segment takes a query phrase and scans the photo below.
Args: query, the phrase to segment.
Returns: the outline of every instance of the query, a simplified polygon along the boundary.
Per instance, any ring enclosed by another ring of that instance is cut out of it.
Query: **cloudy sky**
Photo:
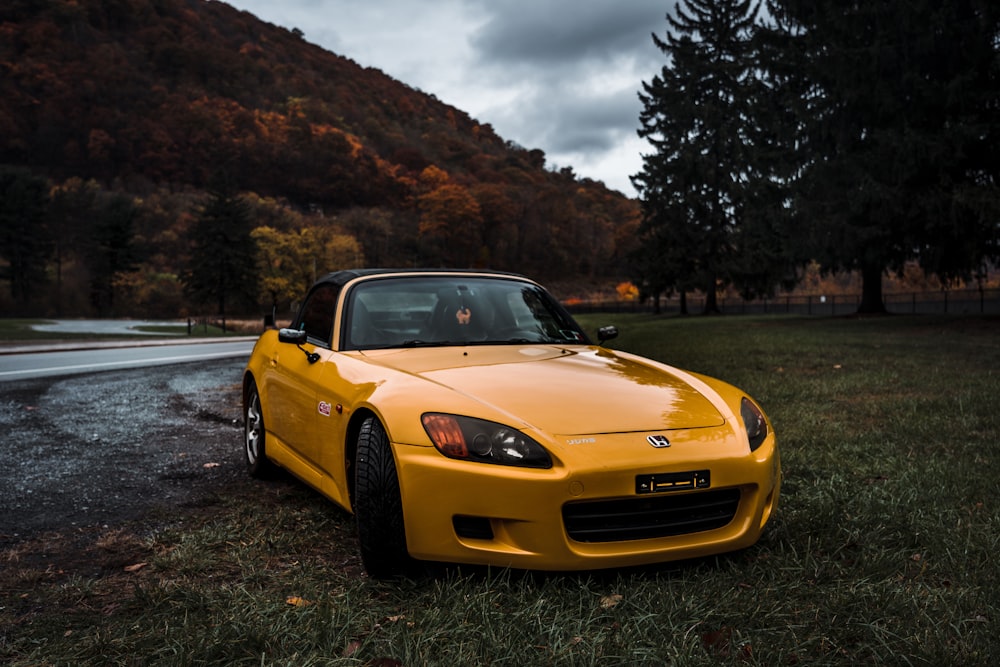
[[[480,122],[491,124],[500,136],[530,149],[539,148],[546,152],[548,168],[571,167],[577,175],[593,178],[630,196],[636,196],[628,177],[641,170],[641,155],[649,146],[635,135],[641,106],[637,96],[642,84],[657,74],[665,62],[663,54],[652,44],[651,32],[663,36],[671,0],[224,0],[273,24],[303,30],[305,39],[367,67],[378,68],[394,78],[469,113]]]

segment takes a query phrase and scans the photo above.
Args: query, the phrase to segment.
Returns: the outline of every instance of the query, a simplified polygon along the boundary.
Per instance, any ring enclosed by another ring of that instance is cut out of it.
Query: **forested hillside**
[[[490,125],[381,73],[305,42],[299,34],[262,22],[223,3],[203,0],[6,0],[0,8],[0,270],[5,276],[0,302],[4,314],[176,315],[212,311],[216,303],[191,288],[213,224],[253,239],[254,284],[230,287],[229,306],[249,311],[287,307],[315,274],[356,265],[477,266],[519,271],[548,280],[574,278],[610,282],[623,273],[623,262],[639,216],[636,202],[567,170],[546,171],[544,153],[505,142]]]

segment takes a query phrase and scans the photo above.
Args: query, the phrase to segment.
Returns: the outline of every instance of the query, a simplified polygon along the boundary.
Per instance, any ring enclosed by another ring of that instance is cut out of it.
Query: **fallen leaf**
[[[136,572],[148,566],[148,562],[142,562],[123,567],[124,571],[132,573],[132,572]]]
[[[66,637],[70,637],[73,633],[73,631],[71,630],[66,630],[63,636]]]
[[[220,466],[220,463],[214,462],[209,462],[204,464],[203,463],[203,468],[215,468]]]
[[[312,604],[311,602],[305,599],[298,596],[290,596],[286,598],[286,603],[290,605],[297,606],[307,606]]]
[[[749,662],[752,658],[752,645],[748,642],[744,642],[737,645],[733,645],[734,634],[732,628],[724,626],[717,631],[706,632],[701,637],[704,648],[712,655],[717,658],[735,658],[742,662]]]
[[[832,367],[835,369],[842,369],[842,365],[840,364],[836,364]]]
[[[702,634],[701,638],[704,648],[710,653],[718,657],[729,657],[732,634],[732,628],[724,627],[719,630],[706,632]]]
[[[360,649],[361,645],[361,641],[357,640],[352,640],[347,646],[344,650],[343,657],[350,657]]]
[[[608,609],[612,608],[616,606],[623,600],[623,596],[619,594],[612,594],[601,598],[600,604],[602,608]]]

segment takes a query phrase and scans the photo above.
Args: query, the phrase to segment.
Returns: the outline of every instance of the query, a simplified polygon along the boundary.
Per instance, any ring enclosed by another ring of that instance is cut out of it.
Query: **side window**
[[[298,325],[300,329],[306,331],[309,340],[315,344],[330,347],[331,336],[339,288],[334,285],[321,285],[314,290],[304,305],[301,312]]]

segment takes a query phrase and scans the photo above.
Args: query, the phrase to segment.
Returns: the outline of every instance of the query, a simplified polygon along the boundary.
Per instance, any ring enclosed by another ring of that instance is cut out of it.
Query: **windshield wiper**
[[[405,341],[400,344],[400,347],[406,348],[421,347],[428,347],[447,346],[456,344],[449,341],[427,341],[419,339],[411,339]]]
[[[464,345],[474,345],[478,346],[487,345],[509,345],[532,344],[541,344],[550,343],[553,341],[533,339],[522,337],[513,337],[505,339],[493,339],[470,341],[462,343]]]

